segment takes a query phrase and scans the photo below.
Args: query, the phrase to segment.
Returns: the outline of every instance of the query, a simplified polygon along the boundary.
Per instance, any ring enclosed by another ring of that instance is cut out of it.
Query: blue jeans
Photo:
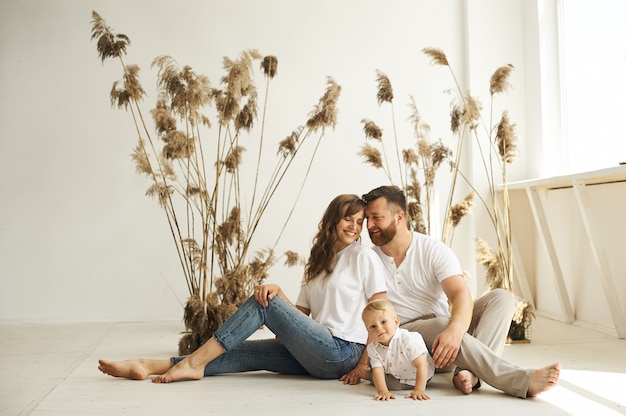
[[[311,375],[322,379],[336,379],[347,373],[355,367],[365,349],[363,344],[345,341],[333,336],[329,329],[310,318],[284,300],[278,297],[271,299],[267,308],[259,304],[254,297],[250,297],[213,335],[226,352],[206,365],[204,372],[205,376],[220,374],[264,370],[285,374]],[[263,325],[270,329],[278,338],[246,341],[249,337]],[[172,357],[173,365],[186,357]]]

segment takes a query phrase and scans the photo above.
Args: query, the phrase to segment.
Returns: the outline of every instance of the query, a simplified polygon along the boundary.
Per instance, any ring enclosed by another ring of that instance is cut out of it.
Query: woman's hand
[[[368,364],[364,364],[358,363],[354,369],[340,377],[340,379],[344,384],[355,385],[360,383],[361,379],[370,380],[371,376],[370,370]]]
[[[255,287],[254,292],[254,296],[258,303],[264,307],[267,307],[269,303],[267,302],[276,296],[283,297],[281,295],[282,291],[279,285],[273,284],[265,284],[261,285]]]

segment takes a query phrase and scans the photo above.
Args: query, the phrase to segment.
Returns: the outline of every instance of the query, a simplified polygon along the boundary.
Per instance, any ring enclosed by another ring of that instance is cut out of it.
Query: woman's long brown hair
[[[313,240],[310,256],[305,267],[304,281],[307,283],[322,273],[326,275],[332,273],[337,253],[334,247],[337,240],[336,226],[342,218],[353,215],[363,210],[366,204],[361,198],[353,194],[343,194],[334,198],[328,206],[318,226],[318,231]]]

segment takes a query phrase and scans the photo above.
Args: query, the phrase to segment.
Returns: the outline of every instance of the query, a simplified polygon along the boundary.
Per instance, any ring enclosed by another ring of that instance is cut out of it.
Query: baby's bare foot
[[[115,377],[120,377],[135,380],[145,380],[150,374],[146,364],[140,359],[135,360],[115,361],[99,360],[99,364],[98,369],[105,374]]]
[[[160,383],[167,383],[184,380],[201,380],[204,376],[204,368],[199,368],[191,366],[188,359],[186,359],[179,362],[173,367],[163,374],[153,378],[151,382]]]
[[[535,370],[532,373],[527,393],[527,397],[534,397],[543,392],[555,387],[558,382],[561,367],[560,363],[557,363]]]
[[[460,370],[453,378],[453,383],[456,388],[464,394],[468,394],[472,393],[474,385],[478,384],[478,378],[474,374],[467,370]]]

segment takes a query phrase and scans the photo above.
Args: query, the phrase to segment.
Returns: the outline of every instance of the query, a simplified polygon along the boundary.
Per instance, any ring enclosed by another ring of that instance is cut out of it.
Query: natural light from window
[[[566,118],[566,139],[569,155],[568,168],[569,174],[613,167],[626,162],[626,129],[623,124],[626,119],[626,0],[563,0],[562,5],[562,39],[564,71],[565,76],[564,91]]]

